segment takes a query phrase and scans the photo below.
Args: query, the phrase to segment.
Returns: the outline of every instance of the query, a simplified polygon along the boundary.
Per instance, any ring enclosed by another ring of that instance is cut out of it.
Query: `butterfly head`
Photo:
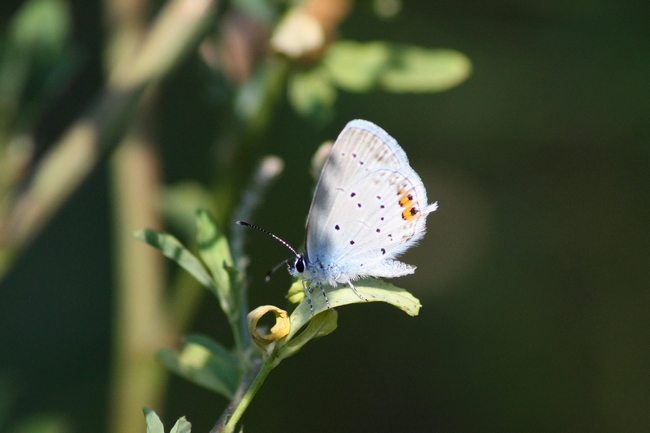
[[[290,259],[287,263],[289,272],[292,276],[297,277],[302,276],[305,271],[306,267],[306,260],[304,254],[299,254],[294,258]]]

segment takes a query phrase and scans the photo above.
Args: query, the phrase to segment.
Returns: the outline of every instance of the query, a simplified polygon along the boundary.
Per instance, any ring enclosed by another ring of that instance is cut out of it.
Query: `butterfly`
[[[262,228],[240,221],[236,223],[263,231],[285,244],[295,256],[283,262],[292,276],[302,278],[303,287],[313,315],[312,292],[314,287],[319,287],[329,309],[329,302],[323,285],[337,287],[340,283],[349,286],[360,299],[367,300],[355,287],[353,281],[365,277],[390,278],[413,274],[416,268],[395,259],[422,239],[426,231],[426,217],[437,209],[437,202],[428,203],[426,190],[419,176],[410,166],[406,154],[394,138],[372,122],[357,119],[349,122],[338,136],[322,169],[309,212],[306,225],[305,252],[299,253],[285,241]]]

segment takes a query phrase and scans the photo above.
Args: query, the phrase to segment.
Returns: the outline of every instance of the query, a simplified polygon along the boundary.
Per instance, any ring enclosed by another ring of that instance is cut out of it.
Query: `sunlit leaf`
[[[286,297],[291,303],[296,304],[304,300],[305,296],[304,290],[302,284],[302,280],[298,280],[293,283],[287,293]]]
[[[10,29],[10,34],[12,42],[24,50],[38,50],[41,55],[58,55],[68,38],[71,28],[71,19],[69,7],[66,1],[60,0],[31,0],[24,3],[12,21]]]
[[[160,419],[156,413],[151,409],[146,406],[143,410],[145,417],[146,424],[147,428],[146,433],[164,433],[164,427]]]
[[[171,430],[170,433],[190,433],[191,431],[191,423],[188,422],[185,417],[180,417],[177,421]]]
[[[455,86],[466,80],[470,76],[472,65],[468,57],[457,51],[449,49],[430,49],[421,47],[380,42],[371,42],[363,43],[343,40],[331,45],[322,62],[337,87],[350,91],[363,92],[378,88],[393,92],[437,92],[446,90]]]
[[[412,316],[418,315],[421,305],[418,299],[405,290],[378,279],[366,279],[355,282],[355,287],[368,301],[361,299],[348,286],[340,286],[333,289],[325,287],[331,308],[352,304],[374,302],[384,302],[392,305]],[[321,312],[328,309],[320,290],[315,289],[312,294],[312,299],[314,315],[312,315],[306,298],[298,305],[291,315],[291,328],[289,339],[293,338],[300,328]],[[302,291],[302,282],[297,280],[289,291],[296,290],[297,284]]]
[[[159,350],[159,358],[170,370],[196,384],[211,390],[230,399],[235,391],[240,375],[237,360],[230,352],[218,343],[204,336],[198,335],[192,335],[187,338],[180,353],[167,349]]]
[[[220,290],[224,292],[227,297],[230,287],[228,274],[223,265],[233,266],[233,262],[228,242],[225,236],[210,213],[203,209],[196,211],[197,237],[200,253],[202,258],[211,272]]]
[[[133,234],[138,239],[145,242],[161,251],[167,257],[173,260],[197,279],[201,283],[212,291],[217,295],[217,290],[211,278],[199,260],[177,240],[174,236],[151,229],[142,229]]]
[[[388,44],[380,42],[363,43],[343,40],[332,44],[329,48],[324,58],[323,63],[336,85],[345,90],[359,92],[366,92],[374,87],[382,70],[387,67],[391,52]]]
[[[446,90],[455,86],[466,80],[471,72],[471,62],[468,57],[458,51],[447,49],[427,49],[419,47],[404,47],[396,52],[394,63],[381,74],[380,83],[384,89],[394,92],[437,92]]]

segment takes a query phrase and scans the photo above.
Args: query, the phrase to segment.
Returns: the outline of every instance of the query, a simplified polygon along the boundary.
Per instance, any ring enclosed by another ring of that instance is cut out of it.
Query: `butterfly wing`
[[[370,122],[355,119],[346,125],[334,144],[329,157],[323,168],[313,199],[307,223],[306,247],[309,262],[322,264],[331,269],[329,279],[341,282],[362,276],[391,277],[412,273],[414,268],[393,259],[415,244],[424,235],[426,228],[426,215],[436,209],[436,204],[428,205],[426,191],[417,173],[410,167],[405,153],[395,140],[382,129]]]

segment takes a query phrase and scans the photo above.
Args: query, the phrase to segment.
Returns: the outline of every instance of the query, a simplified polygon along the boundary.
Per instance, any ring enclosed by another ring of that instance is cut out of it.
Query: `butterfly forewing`
[[[322,170],[321,175],[314,194],[307,221],[306,244],[307,252],[313,257],[316,252],[322,257],[330,257],[337,246],[332,245],[330,228],[334,219],[341,216],[341,206],[346,203],[340,200],[343,195],[355,193],[351,189],[357,179],[369,171],[378,167],[389,167],[398,168],[403,165],[405,160],[408,165],[405,153],[389,135],[372,123],[361,120],[355,120],[348,123],[338,137]],[[396,146],[386,145],[390,141],[394,142]]]

